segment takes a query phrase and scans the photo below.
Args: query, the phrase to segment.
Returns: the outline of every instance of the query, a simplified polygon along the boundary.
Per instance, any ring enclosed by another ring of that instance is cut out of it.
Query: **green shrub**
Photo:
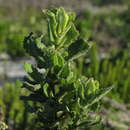
[[[26,56],[26,54],[23,48],[23,40],[26,35],[32,30],[35,30],[39,35],[42,31],[44,33],[45,28],[44,27],[45,23],[41,18],[41,16],[37,16],[29,14],[32,15],[27,17],[28,18],[22,18],[22,15],[20,18],[14,19],[10,18],[2,17],[0,23],[0,52],[7,52],[10,56],[14,58],[17,57],[21,57]],[[36,24],[36,20],[40,21],[38,22],[40,23]],[[41,24],[43,25],[41,28]],[[27,21],[28,19],[28,23]]]
[[[84,11],[79,18],[79,19],[76,20],[76,26],[80,32],[80,36],[83,37],[83,38],[88,40],[88,39],[92,37],[93,33],[94,26],[93,23],[97,23],[95,21],[94,15],[90,14],[92,13],[88,11]]]
[[[6,83],[4,87],[2,88],[0,88],[0,111],[1,109],[0,116],[0,120],[2,120],[8,125],[9,129],[18,130],[35,130],[35,124],[33,119],[33,115],[30,115],[25,108],[29,105],[25,102],[21,101],[19,97],[21,92],[21,87],[20,89],[21,83],[17,81],[16,83]]]
[[[5,51],[6,47],[5,40],[6,35],[7,37],[7,33],[6,29],[7,31],[10,25],[10,21],[9,21],[5,19],[4,20],[0,20],[0,52],[1,52]]]
[[[114,5],[112,4],[117,5],[125,4],[129,3],[129,0],[90,0],[90,2],[94,5],[99,6],[103,6]]]
[[[23,39],[26,35],[28,32],[28,31],[24,26],[17,24],[18,25],[11,24],[9,29],[8,32],[8,36],[7,34],[5,42],[6,46],[6,50],[9,55],[10,53],[10,56],[15,57],[25,56],[25,52],[23,48]]]
[[[25,38],[24,43],[24,47],[27,53],[35,59],[36,63],[35,66],[29,63],[25,63],[25,71],[29,74],[25,79],[22,87],[26,89],[28,93],[20,97],[26,101],[31,101],[35,103],[35,105],[30,105],[30,112],[35,113],[37,117],[37,122],[39,122],[39,127],[46,129],[57,129],[64,130],[82,128],[86,129],[92,125],[96,124],[99,120],[99,115],[95,114],[99,107],[98,101],[112,88],[100,88],[98,82],[92,78],[88,78],[78,74],[77,72],[78,68],[76,68],[75,60],[80,58],[81,56],[86,54],[91,45],[91,43],[80,38],[79,32],[76,29],[74,23],[75,17],[75,13],[67,12],[62,8],[51,9],[43,11],[46,19],[48,27],[48,31],[46,35],[37,36],[32,33],[27,37]]]

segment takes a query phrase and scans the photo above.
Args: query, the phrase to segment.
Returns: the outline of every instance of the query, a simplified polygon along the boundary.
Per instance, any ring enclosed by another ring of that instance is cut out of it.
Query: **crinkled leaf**
[[[68,15],[64,9],[65,8],[59,8],[57,11],[56,16],[58,24],[58,27],[57,30],[59,36],[65,29],[67,25],[69,20],[69,16]]]
[[[49,85],[46,83],[43,87],[43,91],[46,96],[49,97],[49,91],[48,93]]]
[[[68,64],[65,64],[61,70],[58,74],[58,77],[61,78],[67,78],[68,77],[70,72],[70,68]]]
[[[87,88],[88,92],[87,90],[88,95],[91,94],[95,94],[99,89],[99,82],[91,78],[91,79],[88,80],[86,84],[88,89]]]
[[[36,39],[33,35],[33,33],[30,33],[29,36],[25,37],[24,42],[24,50],[25,48],[26,52],[30,54],[30,56],[34,56],[35,57],[40,55],[41,57],[43,54],[43,52],[37,47],[36,43]]]
[[[42,42],[43,35],[42,35],[36,39],[36,43],[37,47],[38,48],[42,50],[47,48],[45,46]]]
[[[54,66],[58,66],[59,62],[58,63],[58,58],[57,54],[54,54],[52,57],[52,61]]]
[[[97,102],[110,91],[113,87],[112,85],[112,87],[104,88],[99,91],[94,95],[90,98],[89,99],[87,102],[84,102],[85,108],[85,109],[91,106]]]
[[[75,84],[75,88],[77,89],[77,93],[80,98],[85,99],[85,90],[83,85],[80,79],[76,81]]]
[[[60,54],[56,53],[52,56],[52,61],[54,66],[59,66],[59,67],[64,65],[64,59]]]
[[[76,40],[77,40],[77,39],[79,35],[79,33],[76,29],[73,23],[71,23],[71,27],[67,33],[65,37],[63,42],[64,42],[65,47],[67,47]]]
[[[58,64],[59,66],[63,66],[64,64],[64,57],[63,59],[62,55],[59,54],[57,55],[58,59]]]
[[[24,66],[24,70],[28,73],[32,73],[33,71],[32,66],[33,65],[29,63],[25,63]]]
[[[89,51],[88,50],[91,46],[92,45],[88,44],[88,42],[82,39],[78,40],[70,45],[68,49],[69,54],[68,58],[72,60],[77,58],[85,54],[87,54],[85,53]]]

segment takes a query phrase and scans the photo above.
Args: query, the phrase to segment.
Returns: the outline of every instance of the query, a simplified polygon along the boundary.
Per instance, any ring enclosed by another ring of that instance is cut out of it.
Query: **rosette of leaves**
[[[99,120],[99,117],[94,114],[99,105],[93,105],[98,102],[111,88],[104,89],[99,87],[99,83],[92,78],[89,79],[81,75],[77,75],[77,69],[74,61],[79,58],[87,52],[90,47],[89,42],[81,39],[79,33],[76,29],[74,23],[75,18],[75,14],[71,12],[67,12],[62,8],[55,8],[57,9],[44,10],[43,12],[47,22],[48,28],[47,34],[43,36],[36,36],[32,33],[24,39],[24,47],[27,53],[35,59],[36,63],[35,65],[29,63],[25,63],[24,67],[28,75],[24,80],[23,87],[28,91],[28,95],[22,95],[21,99],[34,102],[34,105],[29,106],[29,111],[36,114],[37,118],[36,120],[40,123],[42,128],[47,129],[52,129],[69,130],[81,128],[85,129],[94,124]]]

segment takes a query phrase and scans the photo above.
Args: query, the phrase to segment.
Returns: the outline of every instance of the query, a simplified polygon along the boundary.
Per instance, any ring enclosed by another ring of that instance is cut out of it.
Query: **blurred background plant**
[[[0,88],[0,105],[1,115],[0,115],[2,120],[6,123],[9,129],[10,130],[35,130],[36,126],[35,120],[33,120],[34,116],[32,113],[32,115],[28,113],[26,109],[28,106],[28,104],[27,103],[20,100],[20,96],[21,88],[20,90],[21,82],[17,81],[15,82],[17,83],[6,83],[4,87],[2,88]]]

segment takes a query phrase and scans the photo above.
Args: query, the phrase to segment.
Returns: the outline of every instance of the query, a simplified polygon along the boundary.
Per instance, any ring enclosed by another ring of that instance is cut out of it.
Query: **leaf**
[[[75,76],[73,72],[70,72],[67,78],[67,82],[69,83],[73,83],[76,79],[76,74]]]
[[[57,36],[57,31],[56,33],[57,26],[58,22],[57,24],[56,18],[56,14],[54,12],[50,11],[48,11],[47,14],[48,14],[48,18],[49,20],[48,21],[51,28],[52,33],[55,39]]]
[[[64,32],[65,29],[67,25],[69,18],[68,14],[65,12],[64,8],[59,8],[57,12],[56,17],[58,22],[58,26],[57,31],[58,29],[58,34],[62,34],[60,33]]]
[[[70,45],[68,49],[69,54],[68,59],[72,60],[76,59],[85,54],[87,54],[85,53],[89,51],[88,50],[91,46],[92,45],[88,44],[88,42],[82,39],[80,39]]]
[[[78,79],[75,83],[75,87],[77,90],[78,96],[83,99],[85,99],[85,90],[83,85],[80,79]]]
[[[58,66],[63,66],[64,64],[64,59],[59,52],[57,56],[58,58]]]
[[[24,70],[28,73],[32,73],[33,71],[32,66],[33,65],[29,63],[25,63],[24,66]]]
[[[49,98],[48,90],[49,92],[48,88],[49,90],[49,86],[46,82],[45,85],[43,87],[43,91],[47,98],[48,96]]]
[[[53,31],[51,27],[51,24],[49,22],[48,27],[49,40],[54,43],[55,41],[54,34],[53,36]]]
[[[42,35],[36,39],[36,43],[37,47],[38,48],[42,50],[47,48],[46,47],[42,42],[43,35]]]
[[[64,59],[59,53],[55,53],[52,57],[52,61],[54,66],[59,66],[60,67],[64,65]]]
[[[52,61],[54,66],[58,66],[59,65],[58,58],[57,54],[54,54],[52,57]]]
[[[98,119],[93,120],[89,120],[87,119],[86,121],[80,122],[81,123],[75,126],[77,128],[83,127],[87,129],[88,129],[97,124],[100,123],[101,119],[98,115],[97,118]]]
[[[38,83],[36,81],[29,76],[27,77],[26,75],[24,78],[24,81],[32,85],[36,85]]]
[[[103,97],[110,91],[111,91],[111,90],[113,87],[114,86],[106,88],[101,89],[98,93],[95,94],[97,95],[94,95],[90,98],[86,104],[88,105],[85,105],[84,109],[86,109],[91,106],[97,102]]]
[[[88,95],[93,94],[97,93],[95,92],[99,90],[99,82],[95,80],[92,78],[88,80],[86,84],[87,88],[87,91]]]
[[[43,74],[38,71],[35,67],[32,66],[34,65],[27,63],[25,63],[24,66],[25,70],[35,82],[36,80],[38,84],[39,83],[44,79],[44,78]]]
[[[68,77],[70,72],[70,68],[68,64],[65,64],[61,70],[58,74],[58,78],[60,79],[61,78],[67,78]]]
[[[42,53],[41,49],[38,48],[36,44],[36,37],[34,37],[33,33],[30,33],[29,36],[25,37],[24,42],[24,48],[29,55],[32,56],[37,57],[38,56],[42,56],[43,55],[43,51]]]
[[[65,38],[64,43],[63,43],[65,47],[67,47],[72,43],[77,40],[77,39],[79,35],[79,33],[75,27],[76,26],[72,23],[71,22],[71,27],[67,33],[66,34]]]
[[[31,94],[28,96],[21,96],[20,98],[21,100],[30,101],[40,102],[44,102],[46,100],[45,97],[42,96],[38,94],[33,94],[35,93]]]
[[[40,89],[40,85],[39,84],[35,85],[32,85],[26,82],[24,82],[22,86],[22,88],[26,88],[28,90],[32,92],[35,92]]]
[[[33,86],[28,83],[24,82],[22,86],[22,88],[25,88],[32,92],[34,92],[34,90]]]

